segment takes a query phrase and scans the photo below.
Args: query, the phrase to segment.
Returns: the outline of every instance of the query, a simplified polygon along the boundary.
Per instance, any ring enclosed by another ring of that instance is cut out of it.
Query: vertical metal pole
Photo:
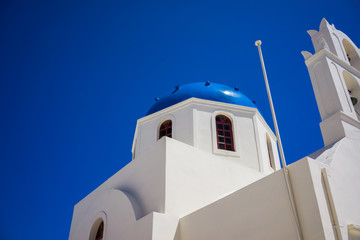
[[[280,135],[278,128],[275,112],[273,105],[270,89],[268,82],[267,76],[264,63],[262,54],[261,47],[260,47],[262,43],[259,39],[255,43],[255,44],[258,48],[263,73],[265,81],[267,92],[271,110],[273,120],[275,128],[276,135],[279,147],[280,154],[281,158],[281,162],[284,168],[286,167],[286,163],[284,154],[281,140]]]
[[[284,154],[281,140],[278,128],[275,112],[273,105],[270,89],[268,82],[267,76],[264,63],[261,48],[262,41],[258,40],[254,43],[258,48],[261,63],[267,91],[269,101],[271,110],[277,138],[280,153],[281,161],[281,162],[283,166],[284,177],[288,193],[291,206],[294,216],[295,223],[297,227],[298,239],[302,240],[303,238],[300,222],[300,221],[295,201],[293,190],[289,173],[286,163]]]

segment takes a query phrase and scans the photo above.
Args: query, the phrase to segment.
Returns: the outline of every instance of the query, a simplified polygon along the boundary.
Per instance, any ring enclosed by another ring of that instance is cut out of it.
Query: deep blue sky
[[[211,81],[239,87],[240,91],[255,101],[262,114],[272,127],[272,122],[255,41],[261,38],[263,51],[287,162],[291,163],[323,147],[319,126],[320,119],[307,70],[300,52],[304,50],[314,51],[306,30],[317,29],[323,16],[346,34],[359,46],[360,1],[356,0],[234,1],[62,1],[19,1],[3,0],[0,4],[0,156],[1,166],[0,239],[68,239],[74,205],[131,160],[131,145],[137,119],[143,117],[151,106],[155,98],[172,90],[174,86],[197,81]]]

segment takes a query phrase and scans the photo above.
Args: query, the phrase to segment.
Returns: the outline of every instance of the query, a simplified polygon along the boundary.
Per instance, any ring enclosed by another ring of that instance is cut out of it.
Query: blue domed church
[[[145,116],[137,121],[132,148],[132,161],[83,199],[75,205],[69,239],[110,240],[155,240],[249,239],[253,240],[274,239],[360,239],[359,175],[360,123],[355,111],[358,106],[345,104],[351,100],[349,95],[341,95],[345,91],[338,86],[350,86],[353,93],[358,94],[360,78],[360,69],[356,66],[360,53],[353,43],[348,41],[342,46],[335,45],[332,33],[347,40],[346,35],[337,30],[323,19],[319,32],[310,32],[315,48],[315,55],[303,51],[315,91],[322,119],[322,130],[325,146],[317,152],[290,165],[283,172],[279,160],[276,137],[252,101],[236,88],[213,82],[199,82],[177,86],[162,97],[156,99]],[[336,78],[333,71],[326,67],[331,61],[342,66],[345,78]],[[350,51],[353,64],[330,47],[334,45]],[[338,94],[330,96],[326,94],[333,85]],[[318,73],[318,68],[326,77],[322,78]],[[357,184],[350,187],[351,182]]]
[[[73,226],[75,226],[76,216],[80,217],[77,228],[88,231],[76,231],[71,237],[76,239],[95,238],[100,226],[106,239],[151,239],[154,234],[164,235],[162,239],[173,239],[179,224],[179,219],[203,207],[276,171],[280,166],[275,136],[251,100],[235,88],[216,83],[204,82],[197,82],[176,87],[167,94],[156,100],[145,117],[138,120],[132,147],[132,161],[84,199],[75,206]],[[155,230],[154,225],[158,226]]]

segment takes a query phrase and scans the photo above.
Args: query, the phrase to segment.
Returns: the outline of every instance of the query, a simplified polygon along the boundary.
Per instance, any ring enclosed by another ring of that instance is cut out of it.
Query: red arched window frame
[[[159,139],[163,137],[164,136],[166,136],[172,138],[172,122],[171,120],[167,120],[165,121],[160,125],[159,132]]]
[[[232,125],[231,120],[227,117],[223,115],[217,115],[216,118],[216,125],[217,139],[217,143],[218,149],[221,149],[230,151],[234,151],[234,145],[233,136]]]

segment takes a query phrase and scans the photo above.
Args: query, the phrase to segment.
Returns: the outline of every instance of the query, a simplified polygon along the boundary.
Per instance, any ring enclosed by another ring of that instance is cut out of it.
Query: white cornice
[[[360,121],[357,120],[345,113],[341,111],[335,113],[334,114],[327,118],[322,121],[323,122],[335,120],[340,120],[345,122],[351,125],[360,129]]]
[[[225,107],[230,110],[247,113],[253,113],[258,110],[255,108],[248,107],[239,105],[220,102],[208,100],[201,99],[193,97],[178,103],[166,108],[144,117],[138,120],[139,123],[147,122],[162,115],[168,114],[177,111],[194,104],[198,104],[203,106],[212,107]]]
[[[191,105],[197,104],[202,106],[220,108],[224,108],[232,111],[250,114],[252,115],[256,115],[267,130],[275,139],[275,135],[264,119],[260,113],[257,108],[248,107],[239,105],[220,102],[208,100],[201,99],[193,97],[188,99],[161,110],[137,120],[137,125],[145,123],[151,121],[156,118],[160,116],[168,114],[182,109]]]
[[[323,49],[317,52],[313,55],[305,60],[305,64],[308,66],[319,60],[320,58],[327,57],[334,61],[339,65],[345,69],[349,72],[360,78],[360,71],[355,68],[352,66],[347,62],[341,59],[327,49]]]

